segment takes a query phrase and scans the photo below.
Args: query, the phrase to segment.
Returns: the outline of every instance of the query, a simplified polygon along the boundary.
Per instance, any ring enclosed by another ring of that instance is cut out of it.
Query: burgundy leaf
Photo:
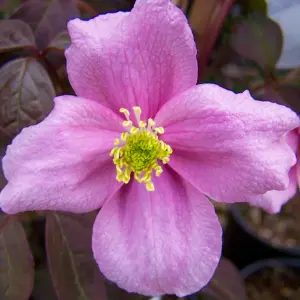
[[[254,95],[255,99],[265,101],[267,101],[283,105],[288,106],[287,102],[285,101],[278,91],[270,87],[264,87],[256,92]]]
[[[6,179],[3,172],[2,165],[2,159],[4,156],[6,151],[6,147],[0,144],[0,193],[3,188],[4,188],[7,183]]]
[[[57,299],[53,286],[49,272],[46,268],[40,268],[36,270],[35,281],[33,290],[32,295],[33,299],[40,300],[57,300]]]
[[[7,5],[8,1],[9,0],[0,0],[0,10],[3,10],[6,5]]]
[[[260,15],[250,15],[247,19],[243,19],[240,23],[236,25],[231,37],[231,47],[241,56],[253,61],[263,69],[267,71],[273,69],[281,54],[283,45],[283,37],[282,32],[278,24],[266,16]]]
[[[91,213],[78,215],[62,213],[48,213],[46,223],[46,238],[48,261],[51,275],[54,287],[60,300],[107,300],[104,285],[104,278],[101,274],[97,265],[93,257],[91,246],[92,228],[96,215],[95,211]]]
[[[288,105],[290,107],[299,114],[300,112],[300,86],[291,84],[285,84],[287,85],[283,85],[278,88],[278,92]]]
[[[237,268],[228,260],[223,258],[220,262],[213,277],[206,287],[201,290],[200,294],[206,295],[215,300],[246,300],[246,293],[244,285],[243,280]]]
[[[68,46],[69,48],[70,42],[70,37],[68,31],[62,31],[50,42],[49,47],[52,47],[57,49],[58,50],[65,50]]]
[[[53,107],[53,99],[55,96],[55,92],[51,81],[44,67],[36,60],[32,58],[22,58],[6,63],[0,70],[0,139],[3,134],[13,137],[20,132],[22,128],[38,123],[46,117]]]
[[[16,19],[20,19],[24,21],[29,24],[32,28],[34,32],[36,39],[37,44],[41,50],[46,48],[56,35],[62,31],[66,30],[68,20],[78,17],[79,13],[73,0],[51,0],[47,1],[35,0],[26,0],[19,8],[10,18]]]
[[[88,4],[99,14],[116,12],[121,10],[124,11],[129,10],[131,9],[133,5],[133,1],[131,0],[82,0],[82,1],[87,3]]]
[[[0,20],[0,51],[14,50],[17,48],[28,46],[29,47],[35,47],[35,39],[31,27],[22,21],[18,20]]]
[[[34,268],[33,259],[22,224],[18,221],[16,217],[13,217],[0,213],[0,300],[28,300],[33,287],[34,275]]]

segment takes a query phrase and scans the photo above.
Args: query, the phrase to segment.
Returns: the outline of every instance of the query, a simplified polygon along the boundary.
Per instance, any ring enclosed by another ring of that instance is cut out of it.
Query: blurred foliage
[[[243,14],[258,13],[267,14],[267,8],[268,8],[266,0],[238,0],[238,2],[241,6],[241,11]]]
[[[48,261],[52,279],[55,289],[59,299],[72,299],[107,300],[104,282],[104,278],[100,273],[99,269],[94,259],[91,247],[92,241],[92,227],[97,213],[93,212],[86,214],[48,213],[46,219],[46,238]]]
[[[0,160],[4,155],[8,144],[23,128],[41,121],[48,115],[53,106],[53,98],[57,95],[74,93],[67,76],[64,51],[70,44],[70,38],[66,28],[68,20],[75,18],[89,19],[99,14],[120,11],[130,11],[135,0],[0,0]],[[39,212],[20,214],[12,218],[0,213],[0,299],[9,300],[28,299],[34,285],[31,300],[54,300],[58,297],[63,300],[74,300],[79,299],[94,300],[140,300],[149,298],[125,292],[112,283],[104,280],[93,258],[91,250],[91,233],[95,213],[80,215],[57,213],[48,213]],[[277,70],[276,64],[281,54],[283,42],[282,32],[278,24],[267,16],[267,0],[238,0],[232,5],[222,6],[213,19],[223,22],[223,27],[209,25],[215,32],[208,31],[207,37],[214,35],[218,40],[211,39],[213,50],[207,52],[207,61],[201,81],[212,82],[239,93],[248,88],[257,100],[271,101],[292,107],[296,111],[300,113],[299,99],[300,95],[300,69],[288,70]],[[236,268],[228,261],[222,259],[213,278],[206,288],[185,299],[226,300],[245,300],[245,293],[243,283]],[[0,191],[7,184],[0,164]],[[198,49],[206,43],[194,32]],[[34,256],[36,267],[36,275],[34,280],[32,252]],[[180,299],[174,296],[164,296],[163,300]],[[48,257],[48,268],[46,262],[46,250]],[[45,221],[47,229],[45,238]],[[30,251],[27,238],[31,247]],[[45,250],[45,239],[47,246]]]
[[[33,259],[24,230],[21,223],[13,216],[8,216],[0,212],[0,300],[27,300],[32,292],[34,276],[34,268]]]

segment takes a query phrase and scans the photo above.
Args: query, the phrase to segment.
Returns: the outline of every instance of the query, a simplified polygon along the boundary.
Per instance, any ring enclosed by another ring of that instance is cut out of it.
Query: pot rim
[[[238,203],[236,203],[231,205],[230,209],[230,213],[231,215],[235,220],[243,229],[245,231],[254,238],[261,242],[263,244],[286,254],[296,256],[300,256],[300,247],[297,247],[291,248],[283,246],[275,245],[267,240],[259,236],[251,227],[245,219],[240,212],[240,210],[238,207]]]
[[[275,267],[285,265],[283,266],[292,267],[300,270],[300,259],[294,258],[269,258],[271,259],[267,259],[259,260],[253,263],[248,265],[241,270],[240,273],[245,280],[248,276],[249,276],[267,267]]]

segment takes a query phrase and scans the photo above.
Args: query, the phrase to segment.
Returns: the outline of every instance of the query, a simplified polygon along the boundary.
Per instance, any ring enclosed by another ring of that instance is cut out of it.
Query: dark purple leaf
[[[46,268],[40,268],[36,270],[34,287],[33,290],[32,295],[33,299],[40,300],[57,300],[57,297],[55,293],[51,279],[49,272]]]
[[[281,54],[283,45],[283,37],[281,29],[277,23],[265,16],[261,15],[250,15],[248,19],[243,19],[240,23],[236,25],[231,37],[231,47],[241,56],[253,61],[263,69],[266,70],[272,70],[274,67]]]
[[[65,50],[68,46],[69,48],[70,42],[70,37],[68,31],[64,31],[62,32],[61,32],[50,42],[49,47],[52,47],[57,49],[58,50]]]
[[[0,0],[0,10],[3,10],[6,5],[7,5],[8,1],[9,0]]]
[[[0,300],[28,300],[33,287],[34,275],[34,268],[33,259],[22,224],[18,221],[16,217],[13,217],[0,213]]]
[[[217,300],[246,300],[246,294],[244,285],[243,280],[238,270],[230,261],[226,259],[222,259],[219,264],[213,277],[206,287],[201,290],[200,294],[207,295],[212,299]]]
[[[131,0],[82,0],[82,1],[87,3],[99,14],[115,12],[122,10],[122,11],[126,11],[131,9],[133,5],[133,1]]]
[[[278,91],[281,96],[288,105],[290,107],[299,114],[300,114],[300,86],[294,85],[290,84],[292,85],[283,85],[278,88]]]
[[[2,165],[2,160],[4,156],[6,151],[6,147],[5,146],[0,144],[0,193],[3,188],[4,188],[7,183],[7,181],[4,175]]]
[[[278,91],[270,87],[265,87],[259,90],[254,94],[254,98],[258,100],[267,101],[283,105],[288,106],[288,105]]]
[[[10,18],[16,19],[20,19],[24,21],[30,25],[34,32],[36,39],[37,44],[41,50],[46,48],[56,35],[62,31],[66,31],[68,19],[69,20],[79,16],[74,0],[51,0],[47,1],[33,0],[26,0],[20,7]]]
[[[32,31],[30,27],[25,23],[19,20],[0,20],[0,52],[9,50],[11,51],[17,48],[28,46],[29,47],[35,47],[35,39]]]
[[[53,99],[55,96],[55,92],[51,81],[44,67],[36,60],[32,58],[22,58],[6,63],[0,70],[0,139],[2,134],[13,137],[20,132],[22,128],[38,123],[46,117],[53,107]]]
[[[54,287],[60,300],[106,300],[104,280],[94,259],[91,247],[92,228],[96,214],[95,211],[91,213],[78,215],[62,213],[51,213],[47,214],[46,233],[47,252],[50,271]]]
[[[300,112],[300,86],[294,85],[283,85],[276,88],[271,88],[265,87],[255,93],[257,94],[254,95],[256,99],[261,100],[268,101],[283,105],[289,107],[299,114]]]

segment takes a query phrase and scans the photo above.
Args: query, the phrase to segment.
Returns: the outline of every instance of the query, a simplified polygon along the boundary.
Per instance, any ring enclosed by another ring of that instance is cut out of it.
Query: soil
[[[252,207],[247,204],[240,204],[238,205],[242,214],[248,222],[249,226],[262,238],[267,240],[276,246],[291,248],[300,248],[300,216],[300,197],[299,192],[295,197],[286,203],[282,208],[281,212],[277,214],[270,214],[261,209],[256,207]]]
[[[245,280],[248,300],[300,300],[300,274],[290,268],[281,267],[283,268],[266,268],[251,275]]]

